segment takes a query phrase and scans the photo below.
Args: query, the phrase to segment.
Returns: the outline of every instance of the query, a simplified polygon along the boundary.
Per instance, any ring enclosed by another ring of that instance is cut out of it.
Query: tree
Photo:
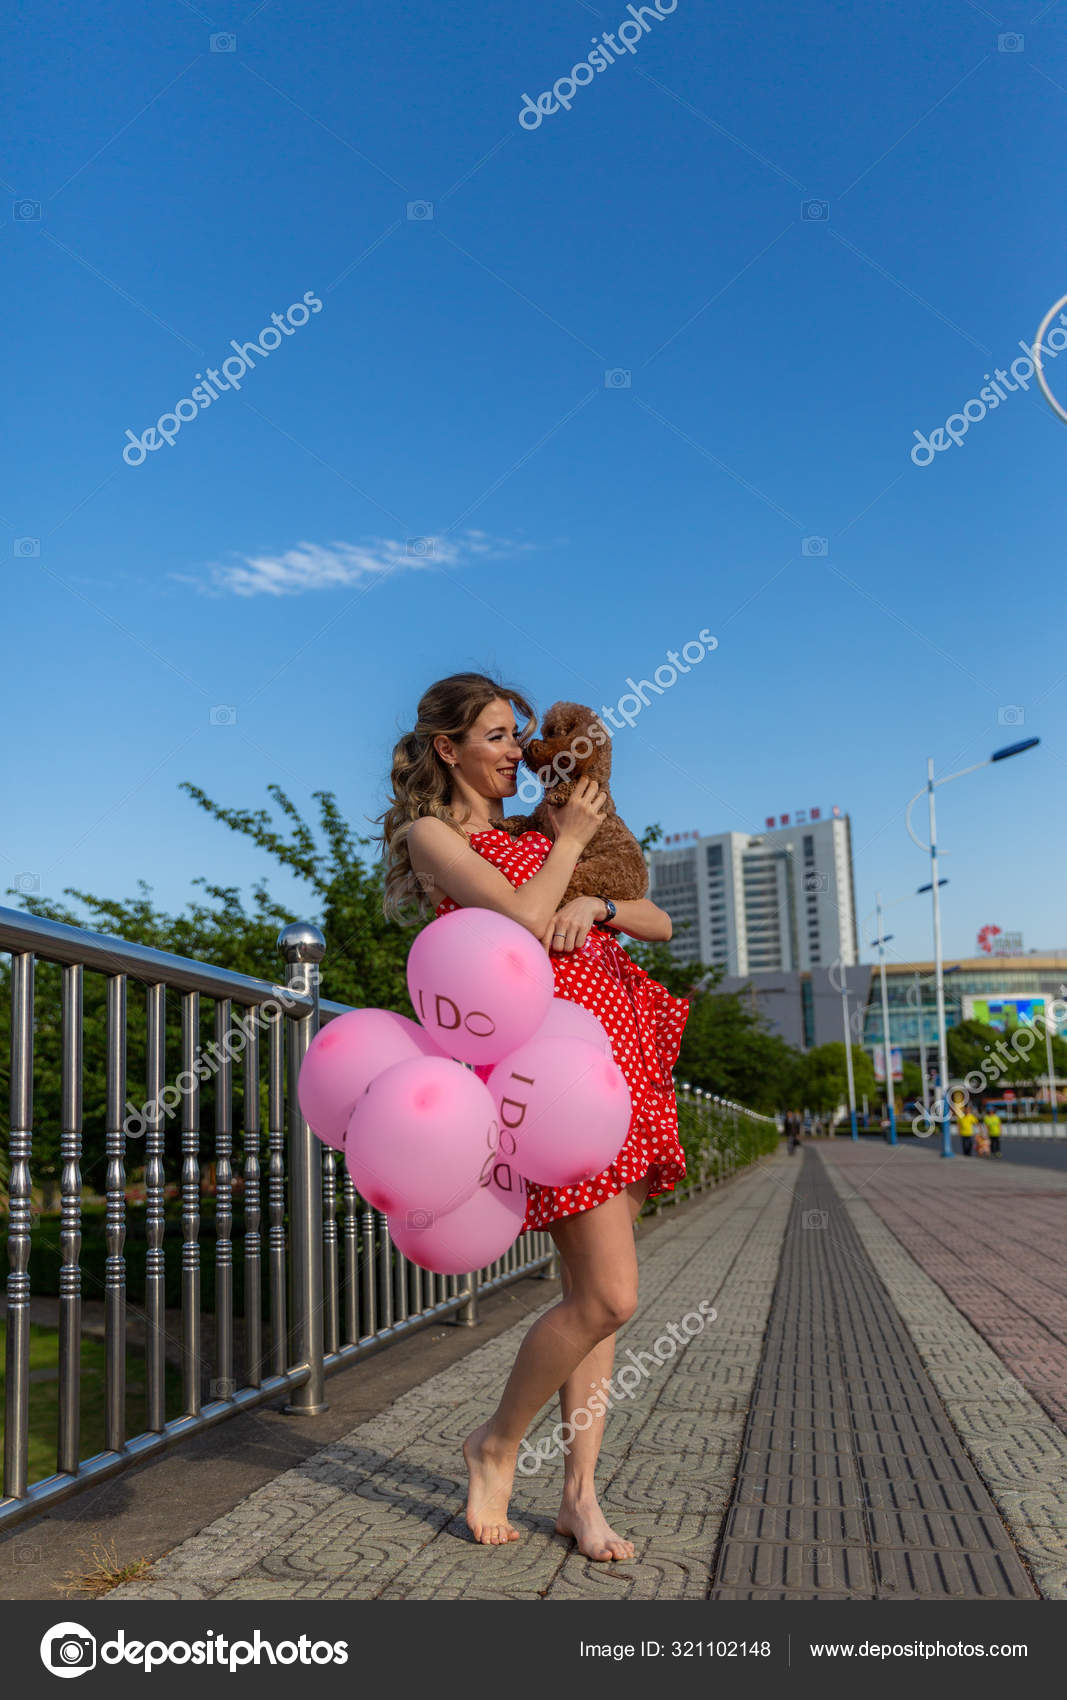
[[[799,1091],[806,1106],[823,1113],[831,1112],[848,1099],[848,1086],[845,1047],[842,1041],[834,1041],[815,1048],[804,1054],[801,1060]],[[864,1094],[873,1099],[877,1090],[872,1059],[862,1048],[851,1046],[856,1099],[858,1103]]]
[[[367,865],[359,851],[374,840],[353,833],[338,813],[333,793],[316,791],[325,853],[290,798],[275,784],[266,788],[295,826],[288,836],[277,831],[267,811],[230,810],[212,802],[200,788],[186,781],[180,786],[215,819],[249,838],[307,884],[308,900],[294,911],[273,899],[263,881],[254,887],[251,912],[247,912],[237,888],[211,884],[201,876],[193,880],[212,902],[190,904],[185,915],[172,916],[153,906],[150,886],[139,879],[140,896],[128,902],[64,887],[64,896],[78,900],[88,912],[87,920],[59,902],[37,899],[32,905],[13,887],[7,892],[35,915],[119,937],[277,983],[285,979],[276,941],[280,929],[295,918],[312,920],[327,939],[320,989],[324,998],[353,1006],[377,1006],[411,1013],[404,968],[414,931],[386,920],[381,910],[382,865]],[[36,968],[34,1038],[34,1136],[32,1166],[35,1181],[53,1182],[59,1171],[61,1112],[61,967],[41,961]],[[103,1186],[106,1115],[106,976],[90,971],[84,975],[83,1180],[99,1191]],[[129,984],[128,1056],[123,1098],[140,1106],[146,1098],[145,990],[132,979]],[[6,1114],[9,1091],[9,998],[0,995],[0,1117]],[[166,1037],[167,1073],[172,1079],[180,1067],[179,998],[169,994]],[[199,1043],[205,1053],[214,1038],[214,1001],[201,999]],[[214,1124],[214,1077],[201,1087],[201,1124],[207,1130]],[[235,1127],[240,1127],[241,1069],[234,1068]],[[0,992],[6,993],[11,974],[5,964],[0,972]],[[126,1148],[131,1166],[141,1155],[133,1142]]]

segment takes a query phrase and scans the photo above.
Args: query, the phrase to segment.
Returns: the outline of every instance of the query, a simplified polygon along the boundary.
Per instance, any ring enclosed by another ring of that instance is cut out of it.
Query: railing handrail
[[[122,974],[149,985],[161,983],[182,991],[196,991],[215,998],[227,997],[240,1004],[254,1006],[283,996],[294,1015],[311,1014],[314,998],[287,986],[282,982],[271,982],[127,940],[0,906],[0,950],[16,953],[31,952],[40,959],[65,965],[77,965],[113,974]],[[320,1007],[334,1013],[342,1013],[349,1006],[322,1003]]]

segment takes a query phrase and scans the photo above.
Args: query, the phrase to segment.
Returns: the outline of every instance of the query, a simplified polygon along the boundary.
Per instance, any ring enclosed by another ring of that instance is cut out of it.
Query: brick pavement
[[[1067,1426],[1067,1172],[960,1156],[946,1161],[904,1142],[896,1146],[837,1140],[826,1149],[841,1173],[874,1209],[896,1237],[1065,1433]]]
[[[958,1223],[966,1221],[977,1246],[991,1245],[1010,1217],[1027,1216],[1035,1238],[1029,1245],[1018,1244],[1017,1278],[1009,1279],[1002,1260],[994,1259],[994,1272],[1006,1310],[1017,1298],[1023,1323],[1030,1317],[1021,1302],[1044,1272],[1054,1272],[1060,1261],[1067,1182],[1032,1169],[1023,1176],[982,1160],[960,1158],[946,1162],[911,1147],[836,1141],[821,1152],[829,1178],[916,1348],[966,1452],[976,1468],[1045,1598],[1067,1600],[1067,1436],[1003,1356],[1013,1353],[1010,1329],[1001,1318],[993,1329],[989,1310],[971,1296],[984,1277],[981,1255],[960,1242]],[[991,1330],[987,1338],[958,1305],[968,1303]],[[1050,1192],[1059,1214],[1046,1215]],[[955,1242],[954,1252],[946,1256],[945,1239]],[[940,1283],[952,1285],[956,1303]]]
[[[703,1599],[732,1484],[792,1197],[786,1158],[773,1157],[639,1239],[639,1308],[619,1336],[616,1369],[628,1350],[648,1351],[666,1327],[709,1299],[718,1317],[610,1410],[597,1484],[607,1516],[636,1543],[635,1560],[610,1564],[587,1560],[553,1528],[563,1472],[557,1457],[536,1475],[518,1475],[510,1513],[521,1539],[496,1548],[473,1542],[464,1520],[466,1478],[461,1440],[493,1408],[525,1331],[539,1311],[406,1394],[387,1410],[288,1470],[155,1563],[151,1578],[115,1588],[104,1599],[644,1599]],[[531,1444],[551,1434],[559,1410],[554,1400],[528,1434]]]
[[[810,1147],[802,1162],[781,1152],[719,1191],[665,1216],[639,1239],[640,1307],[621,1334],[615,1368],[708,1298],[719,1316],[611,1410],[597,1480],[608,1517],[637,1544],[631,1562],[588,1562],[553,1527],[561,1474],[558,1457],[535,1476],[518,1475],[511,1513],[523,1537],[501,1548],[480,1547],[465,1528],[461,1438],[492,1408],[532,1314],[273,1479],[158,1560],[148,1578],[113,1590],[105,1599],[487,1599],[926,1598],[1067,1598],[1067,1438],[1014,1369],[1046,1374],[1060,1344],[1051,1300],[1061,1265],[1055,1244],[1067,1176],[933,1159],[924,1150],[839,1140]],[[998,1313],[976,1299],[984,1266],[980,1246],[991,1254]],[[1013,1327],[1043,1328],[1039,1351],[1020,1352]],[[806,1231],[807,1191],[827,1215],[825,1232]],[[553,1401],[529,1433],[531,1443],[550,1434],[559,1414]]]

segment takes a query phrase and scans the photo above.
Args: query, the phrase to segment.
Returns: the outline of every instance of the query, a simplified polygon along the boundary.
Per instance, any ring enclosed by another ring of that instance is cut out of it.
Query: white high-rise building
[[[750,834],[733,832],[691,838],[650,852],[650,898],[671,915],[674,931],[670,949],[677,960],[722,964],[732,976],[857,964],[858,950],[849,817],[837,815]]]

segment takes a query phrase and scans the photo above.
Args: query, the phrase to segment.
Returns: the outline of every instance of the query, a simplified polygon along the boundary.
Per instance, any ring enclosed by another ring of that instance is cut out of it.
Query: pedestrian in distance
[[[958,1112],[958,1120],[962,1151],[963,1155],[967,1157],[972,1155],[975,1128],[978,1120],[977,1116],[969,1109]]]
[[[987,1108],[983,1114],[983,1125],[989,1140],[991,1156],[998,1158],[1002,1155],[1000,1142],[1001,1136],[1001,1118],[993,1108]]]

